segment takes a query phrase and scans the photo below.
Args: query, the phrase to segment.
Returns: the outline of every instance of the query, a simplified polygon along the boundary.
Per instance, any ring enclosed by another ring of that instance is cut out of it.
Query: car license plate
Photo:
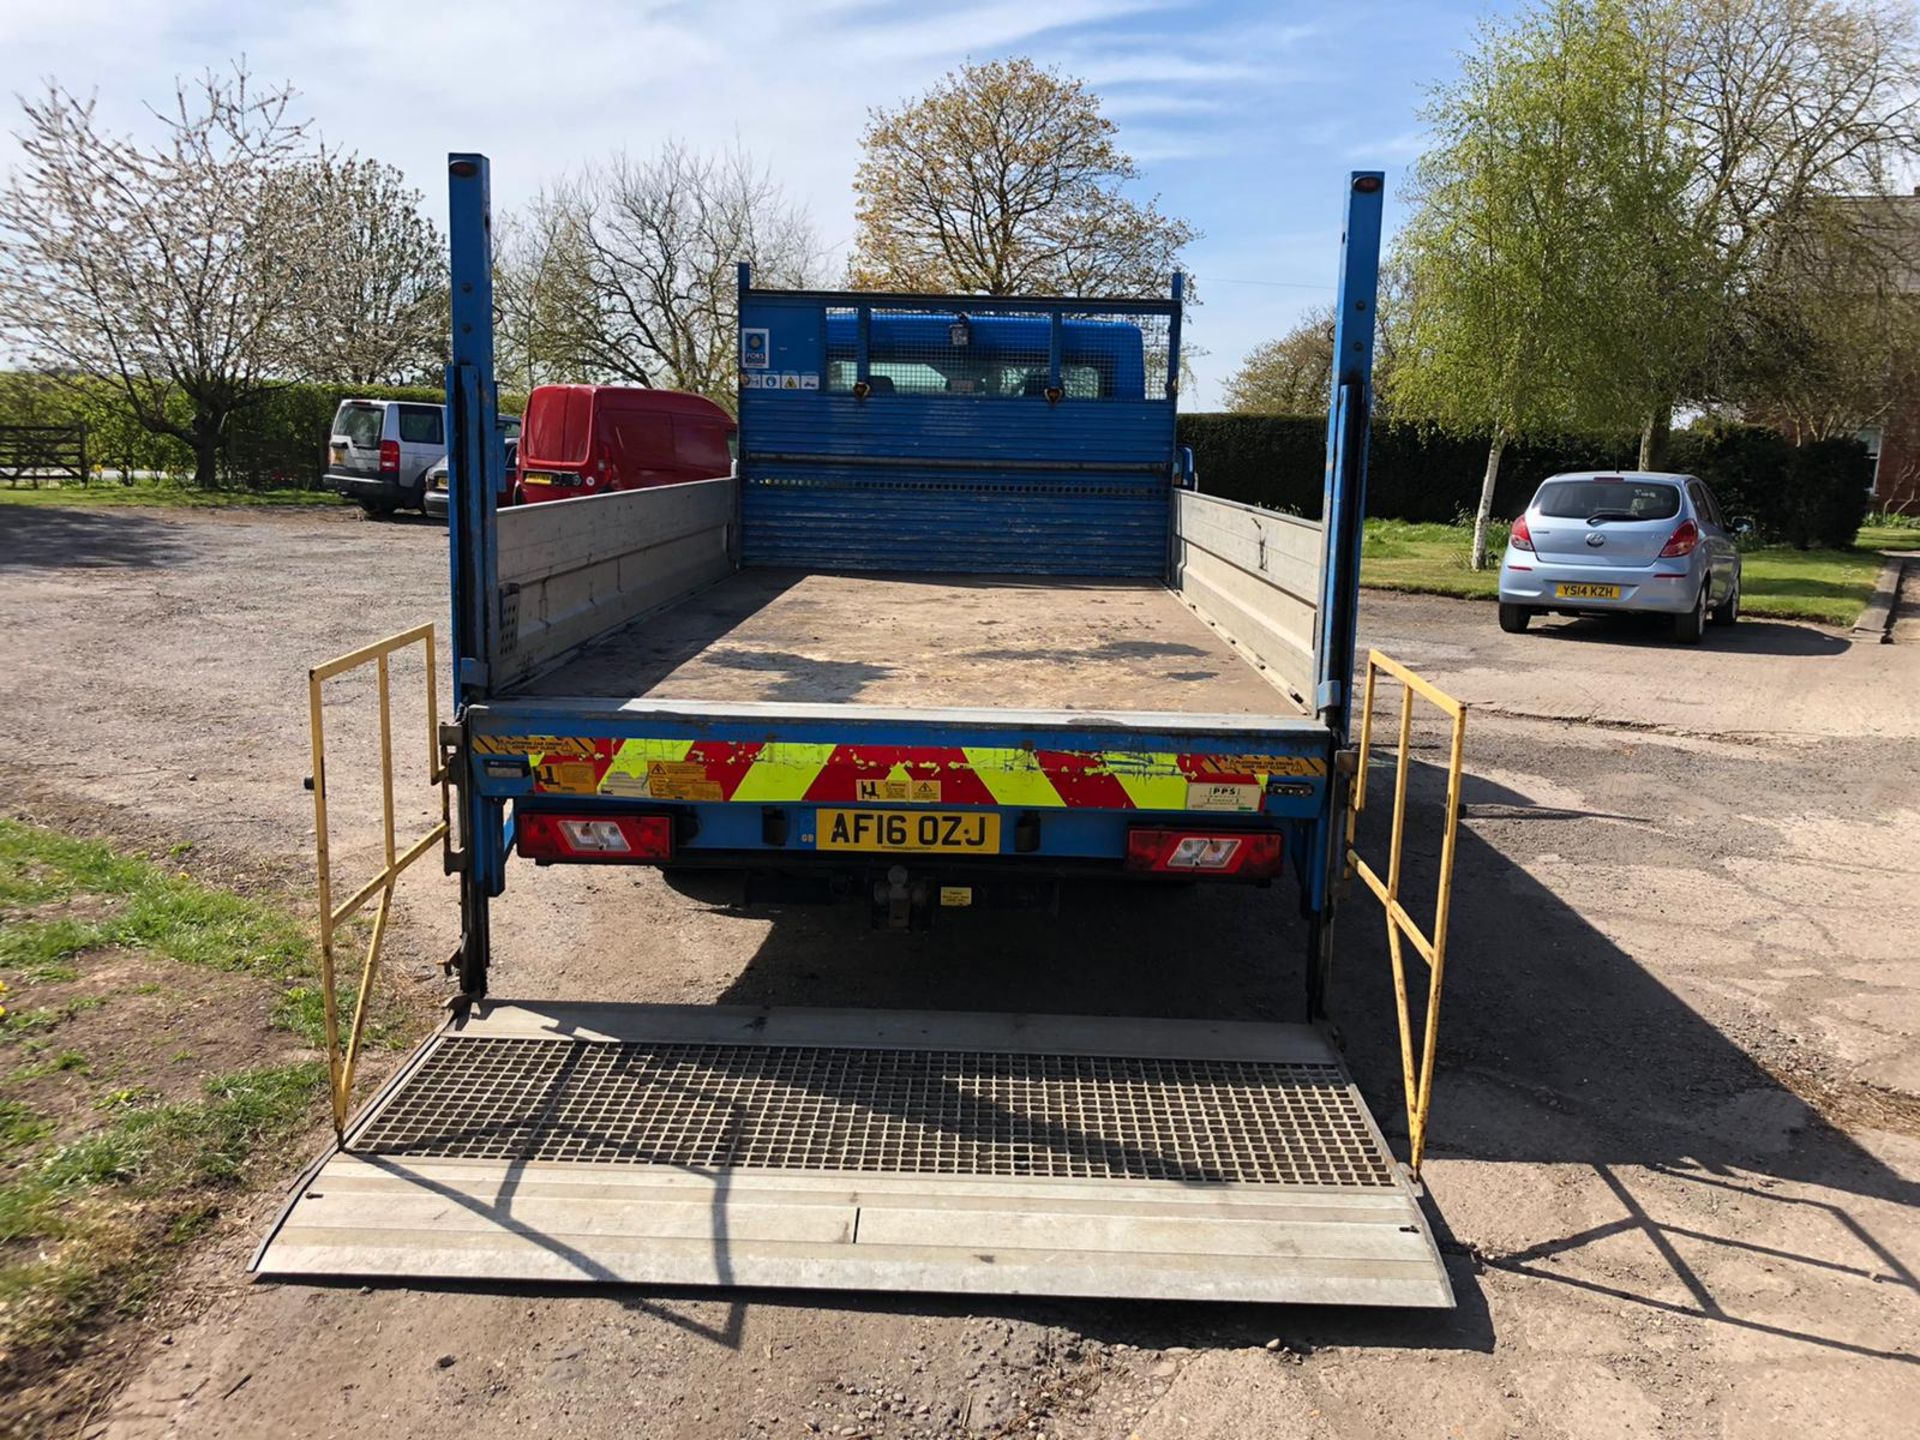
[[[537,485],[549,485],[554,483],[554,476],[543,472],[525,472],[522,477],[523,483]]]
[[[1597,599],[1616,600],[1620,598],[1620,586],[1612,584],[1580,583],[1557,583],[1555,589],[1556,598],[1569,599]]]
[[[1000,846],[1000,817],[993,813],[929,811],[884,811],[849,809],[821,809],[816,816],[816,849],[824,850],[879,852],[939,852],[998,853]]]

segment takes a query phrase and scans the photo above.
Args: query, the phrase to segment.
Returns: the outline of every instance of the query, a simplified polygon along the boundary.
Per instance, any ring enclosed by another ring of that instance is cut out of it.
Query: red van
[[[565,499],[722,476],[732,472],[730,437],[738,430],[735,421],[715,403],[694,394],[634,387],[568,384],[539,386],[532,391],[527,404],[518,457],[521,470],[515,504]]]

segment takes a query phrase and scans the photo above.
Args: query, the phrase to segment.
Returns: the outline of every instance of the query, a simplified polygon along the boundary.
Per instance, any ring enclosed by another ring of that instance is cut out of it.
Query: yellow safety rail
[[[446,773],[438,744],[436,659],[433,626],[425,623],[326,662],[308,671],[312,768],[310,783],[314,798],[321,964],[327,1057],[336,1136],[343,1137],[370,997],[398,876],[437,843],[445,844],[450,834],[450,809]],[[324,681],[371,662],[376,664],[384,845],[384,867],[337,907],[333,905],[327,805],[323,695]],[[440,786],[440,820],[429,832],[400,852],[395,832],[392,726],[390,698],[390,656],[414,643],[424,646],[427,751],[430,783]],[[346,1045],[340,1043],[339,1005],[336,991],[334,941],[338,930],[377,894],[380,900],[364,961]]]
[[[1346,874],[1358,874],[1384,906],[1397,1006],[1410,1145],[1409,1171],[1418,1179],[1427,1130],[1445,960],[1458,820],[1467,707],[1381,652],[1368,651],[1357,768],[1346,836]],[[1427,937],[1400,901],[1409,753],[1416,696],[1432,704],[1452,721],[1444,828],[1432,938]],[[1377,677],[1383,673],[1403,685],[1388,870],[1385,880],[1359,855],[1356,843],[1359,816],[1365,807]],[[1428,965],[1429,981],[1420,1059],[1416,1069],[1403,943],[1403,937]]]

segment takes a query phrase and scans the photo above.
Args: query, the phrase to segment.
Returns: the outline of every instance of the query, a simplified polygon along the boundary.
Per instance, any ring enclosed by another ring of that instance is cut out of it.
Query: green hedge
[[[324,471],[332,418],[342,399],[363,398],[443,402],[443,391],[430,387],[334,386],[302,383],[276,387],[231,419],[221,466],[222,484],[246,489],[318,487]],[[59,382],[44,376],[16,372],[0,375],[0,423],[86,423],[90,460],[107,473],[129,470],[188,477],[194,469],[191,451],[177,440],[148,433],[134,420],[115,387],[99,381]],[[504,413],[524,413],[525,396],[502,394],[501,407]],[[178,405],[182,424],[190,416],[190,406]]]
[[[1849,546],[1867,510],[1872,465],[1863,446],[1850,439],[1794,446],[1776,431],[1744,426],[1715,426],[1679,432],[1673,438],[1669,468],[1701,477],[1711,486],[1729,514],[1751,518],[1763,537],[1797,546]],[[1227,414],[1183,414],[1179,420],[1180,442],[1193,448],[1202,492],[1303,515],[1318,516],[1322,499],[1326,424],[1322,417]],[[1369,447],[1368,514],[1381,518],[1447,523],[1475,512],[1485,468],[1487,441],[1404,423],[1375,421]],[[1493,514],[1508,519],[1522,511],[1543,478],[1566,470],[1631,467],[1637,459],[1637,440],[1625,437],[1537,437],[1507,445],[1496,484]]]

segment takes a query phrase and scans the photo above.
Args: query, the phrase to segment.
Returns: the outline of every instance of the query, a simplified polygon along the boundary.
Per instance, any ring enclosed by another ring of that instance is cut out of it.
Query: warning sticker
[[[941,782],[933,779],[860,779],[856,781],[856,799],[864,802],[939,803],[941,799]]]
[[[647,792],[651,798],[699,801],[719,801],[725,798],[720,783],[708,779],[706,765],[695,762],[671,762],[657,761],[648,763]]]
[[[1195,811],[1247,813],[1258,811],[1261,803],[1261,787],[1251,783],[1211,782],[1190,782],[1187,788],[1187,809]]]
[[[820,388],[820,375],[816,372],[801,372],[800,377],[800,389],[816,391]]]
[[[535,772],[539,785],[547,791],[574,794],[594,794],[596,789],[596,767],[590,761],[544,761],[538,765]]]
[[[740,333],[741,363],[742,369],[766,369],[770,362],[770,336],[768,328],[742,327]]]
[[[801,376],[796,372],[783,372],[780,376],[780,389],[785,390],[801,390]]]

